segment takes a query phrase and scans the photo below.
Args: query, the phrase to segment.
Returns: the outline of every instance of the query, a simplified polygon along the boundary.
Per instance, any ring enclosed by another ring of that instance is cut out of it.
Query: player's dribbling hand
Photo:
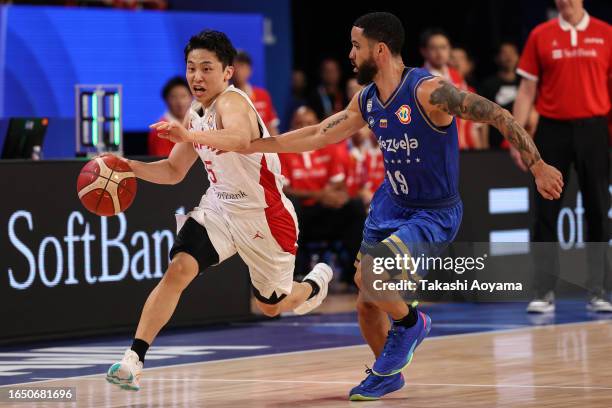
[[[530,169],[535,178],[535,180],[538,192],[545,198],[549,200],[558,199],[560,198],[564,184],[561,172],[554,167],[547,164],[542,160],[540,160],[532,165]]]
[[[118,155],[112,152],[103,152],[94,157],[95,158],[101,158],[107,156],[115,156],[120,160],[128,164],[130,164],[130,160],[124,157]]]
[[[162,121],[153,124],[149,126],[151,129],[155,129],[159,138],[160,137],[169,140],[175,143],[187,142],[191,143],[193,140],[188,130],[180,123],[176,121],[168,122]]]

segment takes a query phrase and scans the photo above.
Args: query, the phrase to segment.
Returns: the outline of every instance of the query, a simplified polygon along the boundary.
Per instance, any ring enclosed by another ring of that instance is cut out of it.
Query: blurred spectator
[[[184,78],[177,76],[167,81],[162,90],[162,97],[168,109],[159,120],[168,122],[175,121],[182,122],[190,107],[192,102],[192,96],[188,84]],[[148,154],[154,156],[167,157],[170,153],[174,145],[174,143],[166,139],[161,138],[157,136],[156,130],[152,129],[149,134],[148,139]]]
[[[370,141],[370,132],[367,125],[351,136],[350,141],[346,139],[346,168],[347,178],[346,182],[348,194],[352,198],[361,198],[366,206],[371,202],[371,196],[367,188],[368,164],[367,160],[369,151]],[[346,84],[346,94],[349,101],[363,88],[357,81],[356,78],[350,78]]]
[[[294,70],[292,73],[292,96],[294,100],[299,101],[305,102],[306,95],[305,95],[307,84],[305,72],[301,70]]]
[[[586,235],[587,270],[586,283],[590,298],[586,306],[588,310],[599,312],[612,312],[612,305],[608,298],[612,285],[612,278],[606,250],[610,238],[608,212],[610,207],[609,178],[610,172],[607,116],[611,107],[609,90],[612,50],[612,27],[605,22],[590,16],[584,8],[582,0],[555,0],[559,16],[534,28],[529,36],[518,65],[517,73],[522,77],[514,105],[514,115],[520,125],[524,125],[534,104],[540,116],[534,140],[543,160],[559,169],[563,175],[564,183],[568,184],[571,166],[575,167],[584,205],[584,214],[587,222]],[[558,247],[549,244],[558,240],[558,223],[562,200],[549,200],[535,194],[535,220],[533,232],[535,270],[534,283],[535,297],[528,305],[527,312],[545,313],[554,311],[554,291],[560,270]],[[511,148],[511,153],[518,166],[526,170],[517,151]]]
[[[346,86],[347,101],[351,101],[355,94],[356,94],[363,88],[362,86],[358,84],[357,79],[353,77],[348,80]]]
[[[475,83],[475,79],[473,75],[474,74],[475,64],[472,58],[466,49],[462,47],[453,47],[450,56],[449,65],[460,73],[460,74],[472,89],[476,88]]]
[[[456,69],[449,68],[451,44],[446,32],[438,28],[431,28],[422,33],[420,39],[420,51],[425,61],[424,68],[434,75],[443,77],[450,80],[454,83],[461,84],[465,82]]]
[[[296,263],[296,275],[304,275],[309,267],[309,254],[308,243],[324,241],[328,243],[335,241],[341,241],[346,256],[339,256],[339,265],[342,271],[342,280],[347,283],[352,283],[354,272],[353,260],[360,246],[362,229],[365,218],[365,207],[360,199],[350,199],[346,186],[345,158],[337,145],[330,145],[312,152],[280,154],[282,172],[285,177],[285,193],[294,203],[300,226],[299,245]],[[292,130],[317,124],[318,120],[314,111],[307,107],[301,107],[295,112],[292,122]]]
[[[344,205],[348,199],[344,183],[346,176],[342,164],[342,160],[338,160],[338,153],[335,145],[331,145],[317,151],[300,153],[284,153],[280,154],[282,165],[283,174],[286,178],[286,185],[285,189],[288,195],[297,200],[301,206],[311,206],[317,203],[321,203],[326,207],[338,208]],[[308,126],[316,125],[318,121],[316,114],[312,109],[302,106],[295,111],[291,124],[291,130],[299,129]]]
[[[451,44],[448,36],[442,29],[436,28],[425,30],[421,35],[420,42],[420,50],[425,62],[424,67],[433,75],[439,76],[444,78],[460,89],[468,90],[468,86],[461,74],[455,69],[449,66],[450,58]],[[479,143],[480,141],[471,134],[473,128],[467,123],[470,121],[456,119],[460,149],[470,149],[480,147]]]
[[[511,111],[517,94],[520,78],[515,72],[519,57],[518,47],[512,43],[507,42],[501,44],[495,59],[498,69],[496,74],[484,80],[479,91],[480,95],[490,100]],[[495,127],[487,126],[488,140],[488,146],[494,149],[505,148],[509,148],[509,144]]]
[[[251,85],[249,82],[252,74],[252,61],[250,56],[244,51],[239,51],[234,60],[234,73],[232,77],[232,81],[235,86],[243,91],[248,95],[265,124],[271,135],[278,135],[278,130],[279,120],[273,105],[270,95],[265,89]]]
[[[378,144],[375,134],[366,126],[352,136],[349,148],[349,165],[347,181],[347,186],[350,197],[357,198],[361,198],[367,207],[371,201],[373,194],[383,182],[385,175],[383,156]],[[363,87],[359,85],[356,78],[351,78],[347,81],[346,88],[347,99],[350,101]]]
[[[366,125],[351,137],[350,142],[347,146],[347,179],[346,183],[348,192],[351,198],[360,198],[367,207],[371,201],[373,193],[371,189],[372,184],[369,180],[369,168],[371,155],[376,152],[382,157],[382,153],[378,148],[374,135]],[[347,99],[350,101],[363,87],[359,85],[356,78],[350,78],[346,84],[346,89]],[[372,148],[373,140],[375,144],[375,149]]]
[[[368,198],[366,190],[367,178],[367,155],[368,151],[367,146],[369,139],[368,128],[364,127],[354,134],[351,138],[347,156],[348,162],[346,184],[349,197],[354,198],[362,198],[365,204],[369,204],[371,197]]]
[[[347,103],[346,97],[341,85],[341,70],[337,60],[328,58],[322,61],[320,68],[320,76],[321,82],[311,94],[308,99],[308,105],[315,111],[320,121],[327,117],[344,109]]]
[[[385,177],[385,173],[383,157],[374,134],[366,125],[351,137],[351,145],[349,153],[349,168],[347,174],[347,185],[349,196],[353,198],[357,198],[361,199],[366,207],[370,204],[374,193],[382,183]]]
[[[298,69],[294,69],[292,73],[291,94],[288,109],[286,109],[286,116],[282,122],[283,131],[287,131],[290,128],[293,115],[299,107],[307,105],[306,94],[307,83],[306,76],[303,70]]]
[[[384,180],[386,175],[386,171],[384,165],[384,160],[382,152],[379,147],[378,142],[374,133],[369,131],[370,140],[367,144],[367,179],[366,188],[368,189],[370,196],[374,194],[376,190],[380,187]]]
[[[476,92],[473,77],[473,72],[475,68],[475,65],[473,60],[465,48],[455,47],[451,50],[449,65],[460,73],[467,85],[467,89],[471,92]],[[483,149],[488,147],[487,140],[487,127],[485,124],[471,121],[465,121],[465,131],[469,141],[470,138],[474,143],[473,148]]]

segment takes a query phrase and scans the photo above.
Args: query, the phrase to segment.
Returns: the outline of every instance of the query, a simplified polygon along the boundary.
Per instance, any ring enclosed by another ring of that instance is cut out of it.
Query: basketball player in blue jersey
[[[392,13],[369,13],[357,19],[351,31],[352,48],[349,56],[360,84],[368,84],[353,99],[345,110],[328,118],[318,125],[302,128],[277,137],[253,141],[248,151],[269,152],[300,152],[313,150],[345,139],[366,125],[375,133],[384,156],[386,179],[374,196],[363,233],[362,256],[395,258],[396,254],[414,254],[420,244],[438,245],[451,242],[457,233],[462,215],[462,205],[458,191],[459,152],[455,117],[489,124],[496,127],[521,154],[522,159],[533,175],[539,193],[550,200],[560,198],[563,182],[560,172],[542,160],[531,138],[506,109],[475,94],[458,89],[445,80],[434,76],[424,69],[406,67],[400,56],[405,34],[401,22]],[[350,400],[373,400],[403,387],[404,381],[401,371],[411,361],[414,350],[428,334],[431,327],[430,318],[400,297],[393,301],[372,302],[365,294],[365,272],[358,263],[355,280],[360,289],[357,311],[360,327],[364,337],[376,356],[376,360],[366,379],[350,391]]]

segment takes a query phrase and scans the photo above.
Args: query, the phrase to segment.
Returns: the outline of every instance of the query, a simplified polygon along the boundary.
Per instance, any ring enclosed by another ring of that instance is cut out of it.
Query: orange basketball
[[[77,190],[78,196],[85,208],[95,214],[102,216],[111,216],[127,210],[134,200],[137,188],[136,178],[129,165],[112,154],[92,159],[82,168],[77,181]]]

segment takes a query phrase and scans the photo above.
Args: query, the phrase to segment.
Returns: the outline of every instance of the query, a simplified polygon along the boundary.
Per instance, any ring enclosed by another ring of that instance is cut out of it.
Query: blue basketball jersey
[[[437,208],[450,207],[460,202],[458,186],[459,168],[459,156],[457,126],[454,118],[449,126],[442,128],[435,126],[426,115],[416,98],[416,90],[423,81],[433,77],[427,70],[419,68],[405,68],[400,84],[387,101],[380,101],[375,83],[371,83],[362,90],[359,96],[359,103],[362,116],[376,136],[383,154],[386,176],[382,188],[399,204],[406,207],[425,208]]]

